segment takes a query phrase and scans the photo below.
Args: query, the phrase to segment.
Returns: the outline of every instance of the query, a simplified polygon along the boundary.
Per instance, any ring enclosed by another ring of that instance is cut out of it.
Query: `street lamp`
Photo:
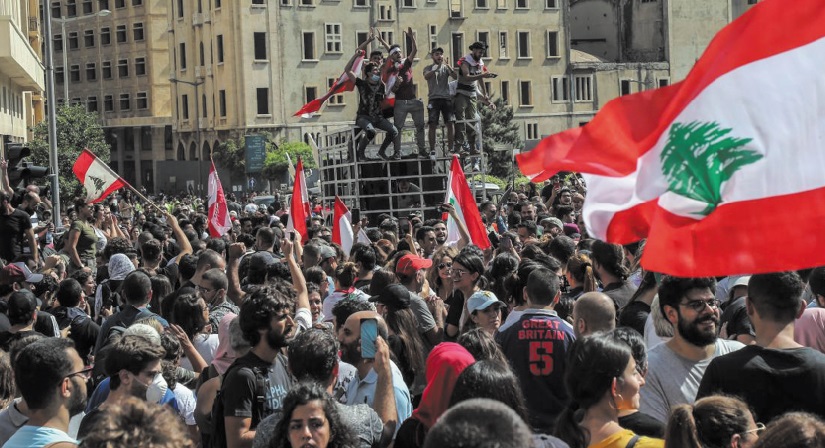
[[[169,81],[176,84],[181,83],[189,85],[194,88],[194,94],[195,98],[194,102],[195,108],[195,136],[197,148],[197,153],[200,154],[202,148],[200,138],[200,124],[201,112],[199,106],[199,101],[198,86],[204,84],[204,81],[199,81],[193,82],[184,80],[180,80],[170,76]],[[203,157],[199,155],[198,159],[198,189],[200,193],[202,191],[203,181],[202,177],[203,173],[202,165]]]
[[[103,9],[92,15],[75,17],[73,18],[66,18],[65,16],[61,16],[61,18],[54,18],[53,20],[60,23],[61,27],[63,47],[62,49],[63,57],[63,69],[64,73],[63,77],[64,91],[64,100],[68,105],[69,99],[69,90],[68,86],[69,82],[68,54],[68,37],[66,34],[66,23],[69,23],[93,17],[105,17],[110,15],[111,11],[107,9]]]

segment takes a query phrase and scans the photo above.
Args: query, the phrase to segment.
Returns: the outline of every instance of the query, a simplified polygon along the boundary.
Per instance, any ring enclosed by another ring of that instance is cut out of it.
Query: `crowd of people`
[[[645,243],[621,246],[590,238],[580,216],[587,189],[579,175],[572,174],[515,189],[501,201],[478,204],[493,247],[480,249],[459,221],[460,239],[452,243],[445,220],[410,216],[371,215],[357,224],[369,238],[346,250],[332,241],[332,229],[321,212],[310,217],[306,238],[290,230],[281,205],[259,206],[252,199],[231,203],[232,229],[222,237],[209,237],[203,203],[196,198],[159,198],[151,205],[120,191],[96,205],[79,200],[65,210],[65,232],[56,232],[50,220],[50,205],[35,186],[0,192],[0,425],[0,445],[7,447],[398,447],[741,447],[825,447],[825,410],[820,401],[825,381],[825,268],[721,278],[679,278],[646,271],[638,265]]]

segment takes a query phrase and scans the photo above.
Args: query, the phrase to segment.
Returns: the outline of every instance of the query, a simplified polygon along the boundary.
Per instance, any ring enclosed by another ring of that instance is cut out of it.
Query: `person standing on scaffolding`
[[[401,137],[400,132],[403,128],[408,114],[412,115],[415,128],[415,138],[419,155],[424,158],[429,157],[425,146],[424,127],[424,106],[422,101],[417,97],[413,80],[413,73],[411,69],[417,50],[416,40],[411,28],[407,28],[406,35],[412,45],[406,58],[402,57],[400,45],[392,45],[389,50],[388,62],[385,66],[382,78],[386,79],[391,90],[395,94],[394,111],[394,125],[399,130],[399,134],[394,141],[395,154],[401,154]]]
[[[455,116],[449,83],[451,79],[457,79],[458,74],[443,57],[444,50],[440,46],[430,52],[434,63],[424,68],[423,77],[428,83],[429,138],[430,158],[435,159],[436,132],[439,121],[439,116],[443,117],[445,125],[447,141],[447,148],[442,148],[445,153],[453,149],[454,139],[454,128]]]
[[[466,154],[468,149],[471,155],[479,154],[476,125],[479,118],[477,104],[479,96],[483,102],[495,109],[495,105],[489,101],[489,97],[483,82],[476,82],[482,79],[498,77],[493,73],[487,71],[482,59],[488,45],[482,42],[475,42],[468,48],[472,51],[458,61],[459,73],[454,103],[456,121],[455,132],[455,153]],[[470,120],[469,122],[461,123],[465,120]]]
[[[371,33],[367,40],[360,45],[345,67],[345,71],[350,80],[354,82],[358,89],[359,95],[359,103],[356,120],[356,126],[362,129],[362,134],[356,150],[356,160],[368,160],[365,153],[366,146],[376,136],[376,128],[383,130],[387,133],[377,155],[384,160],[388,160],[386,149],[398,135],[398,129],[382,115],[381,105],[385,97],[385,85],[381,82],[379,66],[371,62],[365,64],[364,73],[367,78],[365,81],[353,72],[354,61],[363,54],[366,47],[376,36]],[[399,160],[400,154],[396,151],[391,158]]]

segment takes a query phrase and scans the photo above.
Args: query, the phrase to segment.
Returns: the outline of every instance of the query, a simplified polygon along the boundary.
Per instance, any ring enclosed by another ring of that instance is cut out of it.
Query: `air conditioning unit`
[[[203,23],[203,14],[201,13],[193,13],[192,20],[193,27],[194,26],[201,26]]]
[[[196,66],[195,69],[195,77],[201,79],[199,78],[203,78],[205,76],[204,71],[205,73],[205,70],[203,66]]]

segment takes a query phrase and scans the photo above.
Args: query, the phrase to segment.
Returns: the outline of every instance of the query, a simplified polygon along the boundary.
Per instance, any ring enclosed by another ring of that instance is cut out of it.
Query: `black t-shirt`
[[[636,300],[627,304],[620,312],[618,319],[619,326],[623,326],[632,328],[643,335],[646,321],[651,311],[651,306],[640,300]]]
[[[230,368],[222,382],[221,388],[224,410],[224,417],[252,418],[250,430],[254,430],[261,420],[279,408],[278,403],[274,403],[274,392],[270,385],[267,373],[272,365],[251,352],[237,359]],[[259,393],[261,388],[259,382],[265,380],[263,400],[259,398]]]
[[[378,118],[382,117],[381,108],[381,104],[385,97],[385,86],[381,83],[372,84],[360,78],[356,78],[355,85],[358,87],[359,97],[358,115],[365,115],[374,118]]]
[[[602,292],[611,298],[614,302],[617,311],[629,303],[637,288],[629,281],[627,280],[620,282],[612,283],[605,286]]]
[[[825,419],[825,408],[821,399],[825,394],[825,354],[807,347],[791,349],[772,349],[751,345],[734,352],[714,358],[709,365],[702,379],[697,395],[697,399],[719,393],[740,397],[753,410],[756,421],[769,422],[774,418],[788,412],[797,411],[809,412]]]
[[[720,321],[720,326],[724,326],[728,339],[735,340],[738,335],[749,335],[755,337],[755,331],[747,314],[746,303],[746,297],[743,296],[728,304],[721,316]]]
[[[0,349],[1,349],[7,352],[9,351],[10,347],[14,342],[19,340],[29,335],[38,334],[38,332],[31,330],[13,332],[5,331],[0,334]]]
[[[409,100],[416,99],[415,92],[415,87],[412,79],[413,77],[411,68],[412,64],[412,59],[406,58],[402,64],[397,64],[398,70],[396,81],[398,86],[395,92],[395,98],[399,100]]]
[[[664,438],[666,426],[661,422],[650,416],[641,412],[635,412],[635,413],[622,417],[618,417],[619,424],[622,428],[631,430],[636,434],[640,436],[644,436],[656,438]]]
[[[80,440],[84,439],[94,425],[104,414],[104,413],[99,406],[93,410],[85,415],[82,419],[78,429],[77,435],[77,439]]]
[[[8,262],[12,262],[16,257],[22,254],[22,250],[23,244],[29,244],[24,235],[25,231],[32,228],[30,215],[19,209],[15,209],[11,214],[5,215],[0,215],[0,235],[4,235],[0,240],[0,257]]]

